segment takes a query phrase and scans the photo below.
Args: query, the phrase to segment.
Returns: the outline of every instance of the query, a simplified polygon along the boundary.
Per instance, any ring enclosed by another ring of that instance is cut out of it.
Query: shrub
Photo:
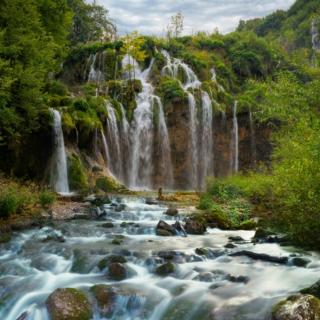
[[[47,208],[51,206],[55,201],[56,200],[56,196],[53,192],[45,190],[45,191],[40,192],[39,197],[39,201],[42,208]]]
[[[4,193],[0,195],[0,216],[4,218],[7,218],[11,215],[17,213],[21,205],[21,202],[19,198],[15,192],[10,191]]]
[[[69,160],[68,165],[69,163],[69,182],[71,190],[83,191],[87,189],[88,187],[88,182],[85,170],[83,165],[81,161],[76,155],[72,155],[68,160]]]
[[[105,192],[109,192],[116,191],[120,188],[119,187],[115,181],[112,178],[108,177],[101,177],[96,180],[96,187],[101,190]]]
[[[184,101],[186,98],[186,94],[182,87],[181,86],[180,82],[176,79],[169,77],[164,77],[161,81],[157,89],[159,94],[162,96],[165,102],[172,101],[176,101],[174,102],[180,101]]]

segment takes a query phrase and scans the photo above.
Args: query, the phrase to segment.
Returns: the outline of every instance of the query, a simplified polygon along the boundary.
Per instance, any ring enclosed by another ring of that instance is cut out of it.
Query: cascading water
[[[53,129],[55,149],[54,151],[51,168],[51,184],[55,191],[59,193],[69,193],[68,175],[67,164],[67,158],[65,149],[63,133],[60,112],[51,108],[51,112],[53,116]]]
[[[312,63],[314,67],[317,67],[317,57],[316,55],[319,51],[320,53],[320,44],[319,25],[319,19],[313,19],[311,23],[311,27],[312,45],[313,54],[312,57]]]
[[[163,50],[162,53],[166,59],[167,63],[162,70],[162,75],[169,75],[178,78],[180,69],[185,75],[184,80],[181,84],[182,87],[188,95],[190,135],[189,146],[190,151],[189,155],[190,159],[190,165],[189,184],[191,188],[196,189],[205,187],[205,178],[209,175],[214,175],[213,161],[214,157],[213,142],[213,125],[212,102],[207,92],[201,90],[202,109],[201,110],[202,117],[199,122],[195,97],[190,91],[190,89],[198,89],[201,87],[201,83],[192,69],[179,59],[172,59],[167,51]],[[212,69],[212,80],[216,81],[216,74],[214,69]]]
[[[237,107],[238,103],[236,100],[233,106],[233,117],[232,124],[233,122],[231,137],[231,150],[230,155],[231,153],[230,164],[230,169],[232,173],[237,173],[239,170],[239,134],[237,114]]]
[[[94,320],[117,319],[127,320],[212,319],[223,320],[240,319],[244,320],[271,319],[271,306],[319,280],[320,264],[320,255],[315,252],[306,252],[298,248],[282,246],[276,243],[252,243],[253,231],[226,231],[209,228],[204,235],[172,236],[169,240],[156,234],[155,230],[160,218],[170,224],[175,223],[175,218],[163,214],[168,208],[164,205],[147,205],[143,199],[129,197],[121,198],[112,198],[112,204],[104,204],[105,218],[83,220],[55,221],[54,227],[35,228],[14,233],[9,243],[0,245],[0,301],[0,320],[49,320],[46,304],[49,295],[58,288],[74,288],[82,290],[92,304]],[[108,263],[102,270],[99,261],[110,261],[115,258],[123,259],[127,278],[117,282],[108,275]],[[95,301],[93,285],[102,285],[110,289],[111,303],[106,300],[98,300],[112,306],[106,316],[106,309]],[[252,252],[257,254],[266,253],[277,258],[287,258],[289,262],[281,264],[255,260],[236,254],[242,251]],[[157,268],[168,262],[174,266],[174,272],[158,276]],[[231,237],[239,237],[244,240],[232,248],[226,249]],[[300,259],[307,262],[307,266],[299,267],[293,264],[294,259]],[[121,236],[122,245],[118,246],[112,243]],[[205,248],[205,255],[200,255],[198,248]],[[112,223],[112,228],[104,228],[107,221]],[[66,305],[72,309],[72,302],[66,301]]]
[[[132,145],[131,156],[130,171],[129,186],[132,188],[145,188],[149,189],[152,188],[152,174],[153,166],[152,162],[153,142],[153,109],[152,111],[153,101],[152,97],[153,93],[153,88],[151,84],[147,82],[150,68],[148,68],[145,72],[141,72],[138,63],[133,58],[127,55],[123,58],[122,65],[124,70],[129,69],[129,77],[135,76],[133,78],[140,80],[142,85],[142,91],[137,95],[136,100],[137,106],[134,112],[133,120],[131,129]]]
[[[107,148],[109,157],[107,165],[112,174],[117,177],[121,181],[123,181],[123,171],[121,159],[120,139],[120,135],[118,127],[116,114],[114,109],[108,101],[106,103],[106,107],[108,114],[106,132]]]
[[[102,71],[104,67],[104,54],[103,52],[101,53],[95,53],[94,55],[90,55],[89,60],[91,62],[88,76],[88,82],[94,82],[98,84],[105,79],[104,75]],[[97,64],[97,60],[98,58],[98,62]],[[98,63],[98,67],[97,65]]]
[[[164,113],[163,106],[161,100],[158,96],[154,96],[154,101],[156,102],[158,109],[158,131],[159,139],[158,137],[160,156],[160,164],[162,175],[162,180],[165,181],[165,188],[172,188],[174,184],[172,163],[170,141]]]
[[[120,104],[121,114],[122,115],[120,133],[121,145],[120,143],[121,155],[121,162],[123,173],[123,180],[122,178],[123,183],[128,184],[129,168],[128,160],[131,158],[130,141],[130,125],[127,119],[125,110],[122,104]]]
[[[202,122],[201,129],[202,127],[201,148],[201,157],[202,163],[200,177],[200,186],[202,189],[205,188],[206,183],[205,179],[209,176],[214,176],[214,160],[213,137],[213,120],[212,103],[210,98],[207,92],[202,91]]]

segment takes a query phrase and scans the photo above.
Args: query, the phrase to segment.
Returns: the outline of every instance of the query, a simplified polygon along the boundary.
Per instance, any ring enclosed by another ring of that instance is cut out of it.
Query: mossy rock
[[[157,267],[156,272],[157,274],[161,276],[165,276],[174,272],[175,270],[175,265],[173,263],[169,262],[167,263],[166,263]]]
[[[48,311],[51,320],[90,320],[92,317],[92,309],[88,299],[85,294],[81,291],[77,289],[69,288],[63,289],[58,289],[53,292],[48,298],[46,304]]]
[[[99,284],[101,285],[96,285],[90,288],[90,290],[92,293],[97,302],[98,307],[100,312],[105,316],[111,315],[111,312],[112,314],[114,307],[115,302],[116,304],[116,297],[117,295],[113,287],[107,285]]]
[[[315,284],[310,287],[304,289],[300,291],[303,294],[310,294],[318,298],[319,300],[320,298],[320,280],[315,283]]]
[[[113,178],[109,177],[99,177],[96,181],[96,187],[100,190],[106,192],[110,192],[119,191],[119,188],[120,190],[122,186],[117,183]]]
[[[299,319],[308,320],[316,320],[320,319],[320,300],[312,295],[298,295],[287,298],[289,299],[282,301],[276,305],[274,307],[272,311],[272,320],[295,320]]]
[[[127,261],[126,257],[113,255],[108,257],[107,257],[99,261],[98,266],[99,270],[103,270],[111,263],[126,263]]]
[[[182,102],[186,101],[187,97],[187,96],[180,83],[177,79],[169,77],[163,77],[157,89],[157,94],[161,96],[164,99],[165,103],[170,101],[175,102]]]
[[[257,224],[254,220],[250,219],[251,220],[248,220],[241,222],[237,228],[239,230],[255,230],[253,229],[257,228]]]
[[[79,191],[83,191],[87,190],[89,185],[85,169],[81,161],[77,155],[74,154],[68,158],[68,171],[69,183],[71,190]]]

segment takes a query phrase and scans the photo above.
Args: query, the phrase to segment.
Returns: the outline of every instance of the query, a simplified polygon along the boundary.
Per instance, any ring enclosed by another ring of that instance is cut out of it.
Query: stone
[[[177,216],[179,212],[177,208],[173,207],[170,207],[170,209],[169,207],[165,213],[166,215],[171,216]]]
[[[312,295],[297,295],[288,298],[287,300],[282,301],[275,306],[274,306],[272,314],[272,320],[320,320],[320,300]]]
[[[146,202],[147,205],[157,205],[158,203],[158,201],[153,198],[146,198],[145,202]]]
[[[238,236],[231,236],[227,238],[231,241],[237,242],[241,242],[245,241],[242,237]]]
[[[306,258],[300,257],[292,257],[294,258],[290,259],[290,263],[295,266],[300,267],[306,267],[311,261],[311,260]]]
[[[156,227],[156,234],[160,236],[171,236],[176,235],[176,231],[174,227],[172,226],[171,226],[162,220],[160,220]]]
[[[124,265],[120,263],[110,263],[108,269],[108,274],[111,279],[114,280],[120,281],[125,279],[127,276],[127,271]]]
[[[156,268],[156,273],[161,276],[165,276],[174,272],[175,270],[175,265],[173,263],[169,262],[164,264],[163,264]]]
[[[320,299],[320,280],[318,281],[310,287],[304,289],[300,291],[301,293],[305,294],[309,294],[314,296]]]
[[[98,266],[99,270],[103,270],[104,269],[111,263],[126,263],[127,261],[127,259],[126,258],[122,256],[113,255],[108,257],[107,257],[99,261]]]
[[[239,283],[245,283],[245,284],[249,282],[249,278],[245,276],[235,276],[228,274],[230,275],[227,275],[226,279],[230,281],[230,282]]]
[[[227,243],[224,247],[228,249],[232,249],[237,247],[235,244],[231,243]]]
[[[208,255],[209,252],[208,249],[202,248],[196,248],[195,252],[197,255],[201,255],[205,256]]]
[[[2,233],[4,234],[0,234],[0,244],[3,243],[7,243],[11,241],[11,234],[9,233]]]
[[[90,320],[92,317],[92,309],[88,299],[85,294],[81,291],[77,289],[69,288],[55,290],[48,298],[46,302],[47,309],[51,320]]]
[[[190,219],[189,218],[186,222],[185,227],[184,227],[186,232],[189,234],[197,235],[201,235],[205,233],[206,229],[205,225],[202,223],[198,221]]]
[[[234,256],[232,257],[239,256],[246,256],[252,259],[256,260],[260,260],[268,262],[276,263],[281,264],[287,264],[288,260],[288,257],[278,257],[272,256],[265,254],[255,253],[250,251],[242,250],[244,251],[240,251],[233,253],[232,253],[228,256]]]
[[[114,226],[115,225],[111,222],[108,222],[103,224],[102,223],[101,227],[106,228],[113,228]]]

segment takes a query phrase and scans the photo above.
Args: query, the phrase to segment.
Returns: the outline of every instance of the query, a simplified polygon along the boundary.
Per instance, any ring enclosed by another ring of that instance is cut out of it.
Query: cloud
[[[188,34],[198,31],[213,31],[216,27],[223,33],[233,31],[237,26],[240,19],[247,19],[264,16],[278,9],[288,9],[294,2],[294,0],[196,0],[98,0],[98,3],[104,6],[109,10],[110,16],[116,23],[121,34],[127,33],[136,30],[143,34],[155,34],[159,35],[163,34],[170,20],[170,17],[181,11],[185,18],[184,25],[184,33]]]

